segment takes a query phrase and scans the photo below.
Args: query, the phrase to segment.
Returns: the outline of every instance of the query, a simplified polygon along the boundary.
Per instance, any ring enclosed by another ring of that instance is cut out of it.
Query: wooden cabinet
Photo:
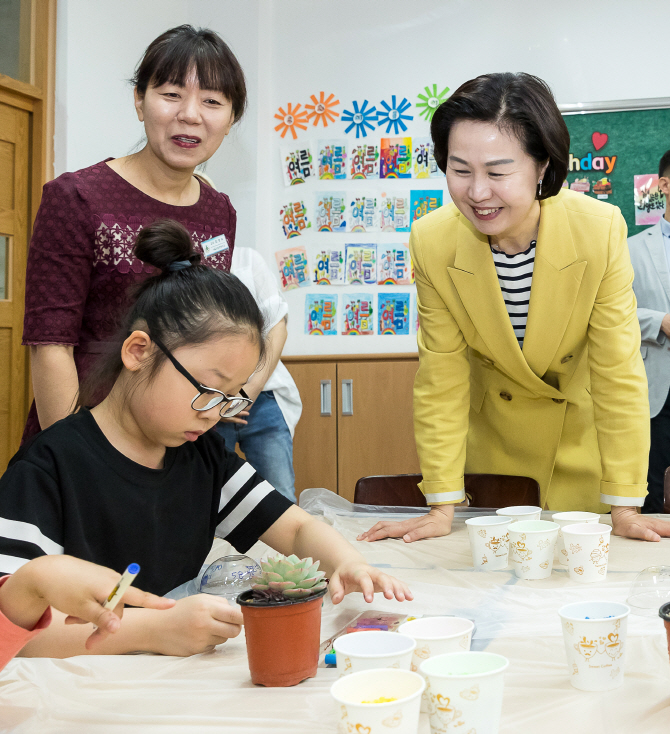
[[[420,471],[414,438],[412,412],[413,383],[418,364],[417,355],[357,355],[327,358],[289,357],[283,360],[297,384],[303,403],[303,412],[294,436],[294,463],[296,478],[296,494],[309,487],[326,487],[353,502],[355,482],[364,475],[414,473]]]

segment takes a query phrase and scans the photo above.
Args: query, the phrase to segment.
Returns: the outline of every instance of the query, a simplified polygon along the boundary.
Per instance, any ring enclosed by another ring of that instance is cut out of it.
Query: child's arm
[[[400,601],[413,599],[413,595],[405,584],[368,564],[364,558],[346,539],[330,526],[315,519],[298,507],[292,506],[260,537],[262,541],[285,555],[294,554],[302,558],[310,556],[319,561],[330,580],[329,586],[332,602],[339,603],[347,593],[355,591],[363,592],[365,600],[372,603],[374,591],[381,591],[387,599],[395,598]]]

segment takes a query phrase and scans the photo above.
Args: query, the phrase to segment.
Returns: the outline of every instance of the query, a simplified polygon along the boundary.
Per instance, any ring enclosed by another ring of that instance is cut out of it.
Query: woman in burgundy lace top
[[[127,288],[145,278],[151,270],[131,255],[134,241],[141,228],[161,217],[177,220],[188,229],[197,248],[212,267],[230,269],[237,217],[228,197],[194,178],[194,168],[214,155],[233,124],[241,118],[247,101],[243,70],[227,45],[215,32],[182,26],[167,31],[149,45],[134,75],[135,104],[139,120],[144,123],[147,141],[141,152],[122,158],[109,159],[73,173],[66,173],[45,185],[29,249],[23,343],[30,346],[35,398],[24,433],[24,440],[70,413],[75,403],[79,384],[116,329],[118,317],[125,311]]]

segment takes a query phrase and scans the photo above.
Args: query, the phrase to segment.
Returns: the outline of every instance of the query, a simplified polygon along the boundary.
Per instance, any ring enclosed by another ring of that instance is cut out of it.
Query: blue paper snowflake
[[[371,121],[376,122],[378,113],[375,107],[367,108],[368,100],[364,100],[360,110],[357,101],[352,101],[353,111],[344,110],[340,119],[344,122],[352,123],[345,129],[345,133],[349,133],[352,129],[356,128],[356,138],[367,136],[367,132],[366,127],[374,131],[374,126]]]
[[[408,129],[403,120],[413,120],[413,116],[403,114],[411,107],[411,103],[405,97],[398,106],[396,100],[396,96],[392,95],[392,103],[390,107],[383,99],[380,104],[385,108],[385,111],[380,110],[377,114],[377,121],[379,128],[387,123],[386,131],[387,135],[393,127],[396,136],[399,132],[399,127],[404,131]]]

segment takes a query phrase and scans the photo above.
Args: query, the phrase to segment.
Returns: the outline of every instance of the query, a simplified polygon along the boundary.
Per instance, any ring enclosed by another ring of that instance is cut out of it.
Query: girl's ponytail
[[[184,226],[173,220],[159,220],[139,232],[134,247],[134,253],[137,258],[165,273],[181,269],[172,267],[176,263],[182,263],[195,264],[200,263],[201,258],[199,254],[194,252],[192,242],[189,233]]]

